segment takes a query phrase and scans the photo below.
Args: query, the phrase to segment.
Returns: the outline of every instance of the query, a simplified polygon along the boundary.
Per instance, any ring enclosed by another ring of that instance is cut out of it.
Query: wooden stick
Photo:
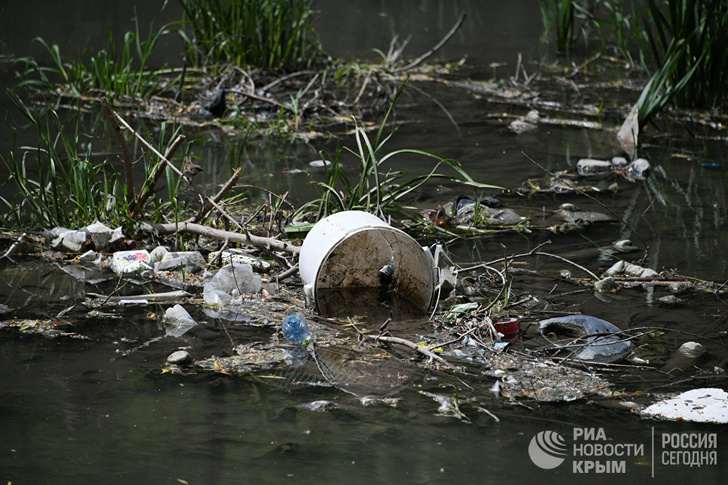
[[[237,181],[242,174],[242,168],[238,168],[233,174],[230,178],[220,190],[211,200],[215,202],[219,202],[225,195],[228,191],[234,187]],[[197,222],[202,219],[207,212],[211,210],[212,204],[208,202],[202,210],[198,212],[198,214],[188,220],[187,222]]]
[[[227,239],[231,242],[249,244],[268,250],[276,250],[285,251],[294,254],[300,254],[300,247],[285,241],[269,237],[264,237],[252,235],[248,232],[242,233],[226,231],[190,222],[185,222],[161,224],[150,223],[142,223],[141,230],[148,232],[155,232],[159,234],[171,234],[178,231],[197,234],[223,240]]]
[[[176,173],[204,199],[219,211],[221,215],[231,222],[241,230],[247,233],[247,229],[241,226],[238,221],[233,218],[230,214],[221,207],[201,190],[190,178],[186,176],[173,164],[149,143],[139,134],[117,113],[113,112],[117,119],[136,137],[150,150],[156,155],[166,162],[169,167]]]
[[[441,357],[435,354],[425,347],[405,339],[397,337],[378,335],[364,335],[367,337],[374,340],[382,342],[388,342],[403,345],[424,355],[433,360],[435,360],[447,367],[452,367],[451,364]]]
[[[133,218],[136,213],[142,209],[145,203],[164,172],[167,165],[160,160],[153,174],[149,178],[151,183],[142,187],[131,212]],[[180,133],[168,148],[164,155],[167,160],[171,158],[185,140],[187,138]]]

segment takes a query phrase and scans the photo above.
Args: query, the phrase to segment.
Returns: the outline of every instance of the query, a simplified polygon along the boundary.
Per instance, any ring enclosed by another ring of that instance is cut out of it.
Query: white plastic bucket
[[[382,283],[382,269],[391,266],[384,271],[391,272],[390,289],[405,297],[416,307],[426,311],[431,307],[436,283],[434,263],[430,252],[401,230],[392,227],[374,215],[360,211],[343,211],[325,218],[315,224],[305,239],[299,257],[299,271],[309,303],[320,309],[316,292],[322,289],[378,288]]]

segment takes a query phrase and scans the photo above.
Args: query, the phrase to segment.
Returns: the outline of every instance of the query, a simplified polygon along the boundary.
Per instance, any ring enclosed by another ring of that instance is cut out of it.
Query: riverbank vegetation
[[[650,76],[638,100],[640,124],[645,124],[670,101],[678,108],[691,109],[709,109],[725,106],[728,89],[728,59],[724,54],[728,44],[728,4],[719,0],[648,0],[644,2],[621,0],[600,0],[593,2],[582,2],[575,0],[541,0],[540,4],[547,38],[554,37],[557,49],[562,52],[572,53],[579,47],[596,52],[616,51],[631,63],[644,69]],[[596,45],[588,41],[594,38],[599,39]]]
[[[410,196],[427,181],[440,180],[472,188],[495,188],[491,183],[473,180],[453,159],[413,148],[385,152],[383,147],[394,133],[390,115],[406,84],[418,95],[427,96],[415,83],[432,81],[512,105],[537,108],[550,102],[532,87],[539,81],[539,72],[529,76],[519,62],[515,76],[504,80],[456,82],[448,79],[448,71],[458,65],[420,66],[463,24],[464,14],[437,46],[411,62],[402,58],[402,45],[393,40],[389,53],[375,50],[373,60],[344,61],[326,56],[313,27],[311,1],[223,2],[219,0],[180,0],[185,16],[177,22],[144,32],[138,27],[120,37],[109,31],[107,47],[96,52],[85,51],[69,58],[56,45],[37,38],[53,60],[47,67],[28,57],[17,62],[21,80],[10,96],[38,135],[38,146],[31,150],[26,148],[1,156],[18,191],[14,200],[3,200],[14,225],[29,221],[43,227],[84,224],[96,219],[131,226],[142,214],[153,222],[178,218],[191,207],[179,207],[177,195],[186,178],[175,172],[195,141],[180,142],[186,130],[214,127],[226,134],[251,140],[257,137],[310,141],[321,138],[350,137],[358,150],[340,148],[322,155],[325,177],[315,183],[319,195],[299,206],[294,217],[321,217],[340,210],[356,209],[414,217],[417,210],[407,206]],[[607,63],[615,63],[613,54],[652,75],[637,100],[642,127],[670,102],[677,107],[715,107],[724,104],[726,61],[720,54],[727,43],[726,15],[709,15],[724,5],[706,0],[650,1],[638,8],[620,0],[601,0],[587,7],[573,0],[545,0],[540,3],[547,36],[555,35],[557,49],[572,54],[582,42],[596,53],[571,69],[568,79],[585,74],[601,54]],[[564,106],[560,117],[540,118],[538,122],[608,130],[601,117],[609,109],[625,117],[624,105],[608,106],[573,108]],[[116,138],[122,164],[100,160],[92,149],[94,137],[78,118],[66,117],[65,112],[98,113],[94,124],[108,127],[102,138]],[[181,38],[185,60],[182,66],[151,66],[150,59],[160,40],[173,34]],[[131,136],[130,129],[119,129],[115,123],[130,116],[149,121],[137,127],[141,138],[154,141],[161,157],[146,157],[150,152],[131,153],[125,145]],[[422,174],[407,175],[391,163],[402,155],[422,157],[432,163]],[[353,155],[360,167],[355,178],[341,169],[340,155]],[[143,188],[136,192],[132,164],[144,157]],[[215,205],[204,204],[208,212],[196,208],[198,221],[208,215]],[[160,194],[155,188],[165,173],[167,190]],[[27,167],[36,164],[40,170],[36,179]],[[566,119],[575,114],[595,121]],[[438,106],[455,124],[444,106]]]

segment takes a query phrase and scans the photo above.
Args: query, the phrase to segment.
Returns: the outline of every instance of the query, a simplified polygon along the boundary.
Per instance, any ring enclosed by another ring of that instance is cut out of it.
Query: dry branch
[[[132,217],[142,209],[147,199],[153,192],[154,188],[165,171],[167,165],[161,159],[154,172],[150,177],[151,182],[143,186],[131,211]],[[168,160],[170,159],[186,139],[185,135],[180,134],[177,137],[169,147],[163,157]]]
[[[230,189],[232,189],[242,174],[242,169],[238,168],[215,196],[211,200],[216,203],[220,201]],[[212,203],[208,202],[203,209],[199,211],[197,215],[189,219],[187,222],[197,222],[203,218],[206,213],[212,209]]]
[[[225,218],[241,230],[247,233],[247,229],[241,226],[237,220],[233,218],[230,214],[203,192],[190,178],[185,175],[163,155],[149,143],[138,133],[117,113],[113,111],[113,114],[122,124],[127,129],[144,145],[162,160],[189,185],[206,201],[210,204]]]
[[[294,254],[300,253],[300,247],[292,244],[288,242],[269,237],[256,236],[249,233],[239,233],[217,229],[190,222],[181,222],[177,223],[158,224],[152,223],[143,223],[141,229],[146,232],[153,232],[161,235],[172,234],[176,232],[183,232],[196,234],[217,239],[230,241],[236,243],[250,244],[268,250],[276,250],[288,252]]]
[[[429,57],[442,47],[456,32],[460,27],[465,19],[466,15],[465,13],[462,13],[456,23],[440,42],[431,49],[407,65],[401,68],[400,71],[405,71],[411,69],[416,66]]]

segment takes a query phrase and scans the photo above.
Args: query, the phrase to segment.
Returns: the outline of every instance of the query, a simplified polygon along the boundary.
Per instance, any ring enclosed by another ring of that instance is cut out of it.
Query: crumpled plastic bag
[[[247,293],[256,293],[261,290],[262,284],[260,276],[253,272],[251,264],[241,264],[233,263],[222,268],[213,276],[211,280],[204,285],[203,292],[203,297],[206,304],[219,309],[226,306],[242,304],[242,294]]]

